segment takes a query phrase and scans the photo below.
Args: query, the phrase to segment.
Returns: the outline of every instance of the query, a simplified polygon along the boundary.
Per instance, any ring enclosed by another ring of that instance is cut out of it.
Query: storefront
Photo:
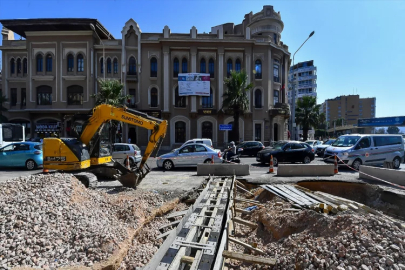
[[[61,135],[61,122],[58,122],[54,120],[42,120],[35,123],[35,135],[34,137],[44,138],[49,137],[60,137]]]

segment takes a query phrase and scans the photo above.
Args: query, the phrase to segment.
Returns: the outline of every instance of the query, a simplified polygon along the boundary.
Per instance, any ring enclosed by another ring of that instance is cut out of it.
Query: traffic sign
[[[219,130],[227,131],[231,131],[232,129],[232,124],[220,124],[219,126]]]

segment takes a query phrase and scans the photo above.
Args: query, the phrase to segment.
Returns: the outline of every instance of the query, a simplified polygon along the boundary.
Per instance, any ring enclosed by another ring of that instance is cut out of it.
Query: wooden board
[[[158,239],[159,239],[167,236],[176,229],[172,229],[174,230],[167,231],[166,233],[160,234],[160,235],[155,238]]]
[[[232,237],[228,237],[228,240],[235,243],[240,245],[244,247],[252,250],[262,254],[265,254],[265,252],[252,246],[248,244],[238,240]]]
[[[283,186],[292,192],[296,194],[301,196],[302,197],[315,204],[321,203],[321,202],[315,199],[308,196],[303,192],[297,189],[294,186],[288,185]]]
[[[167,227],[176,225],[181,222],[181,220],[177,220],[177,221],[172,222],[168,224],[166,224],[162,226],[159,228],[158,227],[159,230],[163,229]]]
[[[234,259],[236,260],[254,264],[268,265],[272,266],[276,264],[276,259],[274,258],[265,258],[252,255],[235,252],[228,251],[224,250],[222,254],[223,257],[229,259]]]
[[[260,186],[267,190],[282,198],[287,199],[285,200],[291,201],[301,206],[308,206],[312,204],[309,201],[298,198],[295,196],[290,195],[289,193],[282,190],[278,188],[275,187],[277,186],[265,185]]]
[[[168,218],[167,219],[179,216],[185,216],[183,215],[187,214],[188,210],[183,210],[185,211],[180,211],[172,213],[164,217]]]
[[[234,217],[232,220],[237,223],[250,227],[254,229],[258,226],[257,223],[254,223],[237,217]]]

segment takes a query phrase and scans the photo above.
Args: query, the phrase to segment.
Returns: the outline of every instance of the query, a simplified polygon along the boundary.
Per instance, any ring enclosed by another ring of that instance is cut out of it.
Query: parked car
[[[308,144],[314,149],[315,154],[317,151],[318,146],[319,146],[323,144],[323,142],[322,141],[316,140],[308,140],[304,142]]]
[[[37,168],[43,165],[42,144],[34,142],[21,142],[19,143],[13,143],[1,148],[0,149],[0,166],[5,167],[24,167],[28,170],[32,170]]]
[[[318,145],[316,150],[315,152],[319,157],[323,157],[324,156],[324,152],[327,147],[336,141],[336,139],[332,139],[330,140],[329,140],[320,145]]]
[[[131,167],[138,163],[142,160],[141,150],[140,149],[137,145],[133,144],[121,143],[114,143],[113,147],[113,151],[112,158],[117,161],[122,162],[125,166],[127,163],[127,157],[129,157],[129,162]]]
[[[185,142],[181,147],[185,146],[186,145],[195,143],[204,144],[209,146],[213,148],[212,140],[207,138],[194,138],[196,139],[192,139]]]
[[[262,164],[269,163],[271,155],[273,156],[273,165],[278,167],[279,162],[302,162],[305,164],[307,164],[314,160],[315,154],[314,156],[314,151],[311,146],[305,143],[297,141],[291,141],[274,145],[274,147],[270,149],[265,149],[258,152],[256,160]]]
[[[170,170],[176,167],[196,167],[200,163],[211,163],[212,157],[214,157],[214,163],[222,163],[223,160],[220,151],[213,148],[204,144],[192,143],[194,144],[189,144],[174,150],[167,154],[162,155],[157,158],[157,166],[166,170]]]
[[[236,146],[237,152],[238,153],[242,156],[243,155],[252,156],[256,156],[258,152],[264,149],[265,148],[263,144],[261,142],[255,141],[246,141]]]

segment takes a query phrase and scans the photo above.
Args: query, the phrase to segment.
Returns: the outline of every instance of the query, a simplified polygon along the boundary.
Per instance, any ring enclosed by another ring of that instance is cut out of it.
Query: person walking
[[[128,144],[131,144],[131,138],[128,138]]]

